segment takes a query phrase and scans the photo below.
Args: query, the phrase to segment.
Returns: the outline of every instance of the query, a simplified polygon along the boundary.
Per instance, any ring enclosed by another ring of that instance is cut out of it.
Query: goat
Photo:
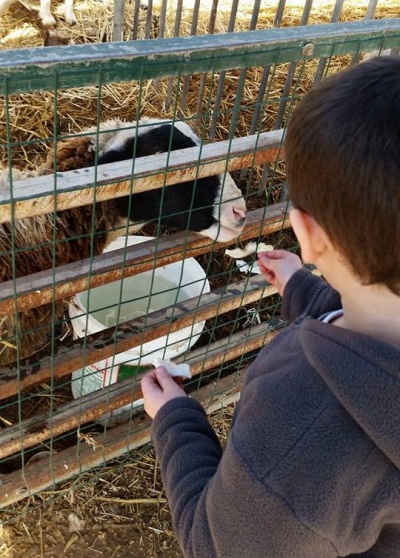
[[[194,231],[218,241],[228,241],[238,236],[243,229],[246,211],[244,198],[228,173],[224,175],[213,176],[119,198],[41,216],[27,218],[0,225],[1,266],[0,277],[1,282],[100,254],[116,235],[119,228],[124,227],[125,232],[140,229],[145,221],[156,219],[162,223],[182,229]],[[186,123],[144,119],[145,126],[137,127],[136,123],[124,124],[119,121],[108,122],[100,127],[100,135],[95,132],[60,142],[57,146],[55,161],[53,151],[49,152],[46,164],[47,170],[65,171],[94,165],[97,156],[97,163],[102,164],[162,152],[198,145],[200,140]],[[36,352],[49,342],[52,325],[62,318],[65,308],[63,301],[19,313],[17,324],[12,314],[0,320],[0,366],[16,361],[16,346],[19,358],[24,358]],[[0,178],[0,186],[7,186],[8,172]],[[22,178],[24,174],[16,171],[13,179]]]
[[[164,192],[160,189],[134,194],[131,200],[127,197],[114,201],[119,207],[122,215],[136,225],[130,230],[137,230],[143,226],[144,222],[155,220],[161,217],[160,222],[184,230],[188,229],[218,241],[228,241],[238,236],[242,230],[245,220],[246,208],[242,193],[227,172],[225,175],[212,176],[170,186]],[[56,167],[60,172],[94,165],[96,148],[98,165],[146,156],[195,146],[200,144],[200,140],[187,123],[178,120],[173,124],[169,121],[144,118],[139,122],[124,123],[118,120],[109,121],[101,126],[100,134],[86,135],[68,140],[59,144]],[[47,168],[55,168],[51,153],[47,163]]]

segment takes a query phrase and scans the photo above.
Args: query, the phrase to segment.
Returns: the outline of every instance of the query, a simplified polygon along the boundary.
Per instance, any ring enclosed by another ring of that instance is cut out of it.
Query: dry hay
[[[151,449],[145,447],[136,451],[134,458],[129,456],[109,464],[103,468],[82,474],[79,479],[62,483],[50,491],[33,496],[28,505],[25,501],[12,505],[1,513],[4,527],[0,532],[0,558],[17,558],[21,556],[55,558],[59,556],[70,557],[91,558],[95,556],[111,558],[136,557],[151,557],[178,558],[182,556],[173,532],[171,518],[162,485],[159,466]],[[226,440],[235,406],[231,405],[215,412],[209,417],[223,445]]]
[[[77,26],[67,26],[62,18],[63,4],[61,0],[53,0],[51,9],[57,20],[57,29],[63,38],[68,38],[70,44],[100,42],[111,40],[113,23],[113,2],[109,0],[76,0],[74,7],[77,19]],[[39,0],[22,0],[12,6],[2,17],[2,23],[0,31],[0,49],[7,49],[40,46],[44,44],[46,32],[41,23],[37,13],[39,8]],[[194,0],[184,0],[178,33],[175,28],[177,0],[170,0],[167,5],[164,36],[171,37],[175,35],[186,36],[192,33],[193,10]],[[154,0],[150,28],[147,29],[147,15],[146,2],[141,2],[137,26],[137,38],[157,38],[160,32],[161,0]],[[335,3],[331,0],[315,0],[310,13],[308,24],[330,23]],[[368,0],[346,0],[341,12],[340,21],[353,21],[365,18],[368,5]],[[302,0],[287,0],[281,24],[282,27],[297,26],[301,21],[304,3]],[[257,22],[256,29],[264,29],[273,27],[277,8],[277,0],[267,0],[262,2]],[[234,29],[236,31],[248,31],[255,0],[241,0],[239,4]],[[232,0],[220,0],[214,26],[214,33],[223,33],[228,30]],[[383,18],[399,17],[399,6],[397,0],[379,0],[374,17],[378,19]],[[209,33],[211,0],[201,0],[197,29],[196,33],[200,35]],[[133,39],[133,24],[135,13],[135,1],[130,1],[125,4],[123,40]]]
[[[54,92],[39,92],[9,96],[9,110],[11,141],[18,146],[12,149],[12,162],[14,166],[33,169],[40,165],[49,146],[43,140],[53,137],[55,120],[55,100],[57,101],[57,129],[60,136],[74,134],[94,125],[99,114],[101,121],[118,117],[124,120],[135,120],[138,116],[200,118],[194,121],[200,133],[209,129],[211,111],[215,110],[219,113],[215,139],[226,139],[232,118],[232,110],[237,98],[242,99],[234,136],[241,137],[249,133],[263,69],[255,67],[248,70],[243,90],[238,90],[239,71],[226,72],[221,106],[213,107],[219,76],[207,76],[204,85],[200,74],[189,78],[187,100],[184,107],[176,113],[173,107],[180,105],[183,80],[173,79],[171,103],[166,102],[170,81],[166,79],[143,82],[125,82],[101,86],[101,106],[99,106],[99,88],[93,87],[58,91],[56,100]],[[110,1],[87,0],[74,3],[78,22],[76,26],[68,27],[59,18],[56,31],[71,43],[88,43],[109,40],[112,34],[113,16],[113,5]],[[17,2],[3,15],[0,33],[0,49],[5,49],[44,45],[45,32],[35,11],[28,11],[25,4]],[[265,131],[274,128],[277,109],[287,74],[287,64],[277,65],[268,87],[268,101],[263,112],[260,130]],[[301,77],[296,77],[292,93],[299,97],[312,86],[318,61],[310,60],[301,69]],[[317,2],[311,11],[309,23],[326,23],[330,21],[334,3],[330,2]],[[259,13],[257,29],[273,28],[277,2],[263,2]],[[345,2],[341,20],[363,19],[368,3],[364,0]],[[299,25],[303,10],[303,2],[289,1],[284,12],[282,26]],[[215,23],[215,33],[224,32],[228,29],[231,1],[220,2]],[[240,2],[234,30],[248,30],[253,2]],[[397,0],[380,1],[375,17],[394,17],[400,15]],[[183,8],[179,34],[185,36],[191,33],[193,2],[185,2]],[[203,34],[208,33],[210,14],[210,1],[203,0],[196,33]],[[3,103],[0,110],[0,162],[6,163],[5,138],[6,109]],[[169,2],[164,36],[173,36],[176,16],[175,2]],[[124,39],[131,38],[132,21],[134,17],[135,2],[126,3]],[[150,37],[157,37],[160,18],[160,1],[154,2]],[[140,7],[139,14],[138,37],[145,38],[147,11]],[[350,57],[340,57],[331,62],[330,73],[349,64]],[[56,17],[62,12],[63,3],[55,3],[51,8]],[[198,105],[198,94],[203,84],[204,88],[200,109]]]

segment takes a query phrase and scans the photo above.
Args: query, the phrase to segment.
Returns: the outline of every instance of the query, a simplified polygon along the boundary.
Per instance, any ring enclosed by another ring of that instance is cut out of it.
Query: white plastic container
[[[69,313],[75,338],[82,337],[98,332],[122,322],[133,319],[210,291],[209,284],[204,271],[194,258],[190,258],[157,268],[153,271],[149,271],[92,289],[78,294],[69,305]],[[198,339],[205,325],[203,321],[114,356],[93,364],[88,365],[72,374],[71,388],[74,397],[77,398],[112,384],[123,378],[137,373],[137,367],[150,365],[154,358],[172,359],[188,350]],[[135,236],[119,237],[107,247],[106,252],[151,240],[151,237]],[[113,417],[133,407],[130,405],[112,413]]]

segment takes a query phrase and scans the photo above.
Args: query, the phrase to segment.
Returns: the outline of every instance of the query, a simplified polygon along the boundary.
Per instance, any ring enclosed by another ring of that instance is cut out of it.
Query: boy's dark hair
[[[396,294],[400,293],[400,58],[391,56],[374,58],[332,76],[310,91],[295,109],[289,123],[286,139],[286,157],[289,195],[294,207],[304,211],[313,217],[325,231],[336,248],[344,257],[363,284],[383,284]]]

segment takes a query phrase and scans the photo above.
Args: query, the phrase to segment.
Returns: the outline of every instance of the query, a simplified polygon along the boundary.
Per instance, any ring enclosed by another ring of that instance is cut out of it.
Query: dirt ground
[[[162,487],[160,472],[152,447],[148,445],[132,452],[123,459],[109,464],[103,469],[93,471],[32,498],[14,505],[2,513],[3,524],[0,524],[0,558],[129,558],[183,558],[172,528],[171,517]],[[231,405],[214,413],[210,419],[222,442],[226,440],[235,405]]]

